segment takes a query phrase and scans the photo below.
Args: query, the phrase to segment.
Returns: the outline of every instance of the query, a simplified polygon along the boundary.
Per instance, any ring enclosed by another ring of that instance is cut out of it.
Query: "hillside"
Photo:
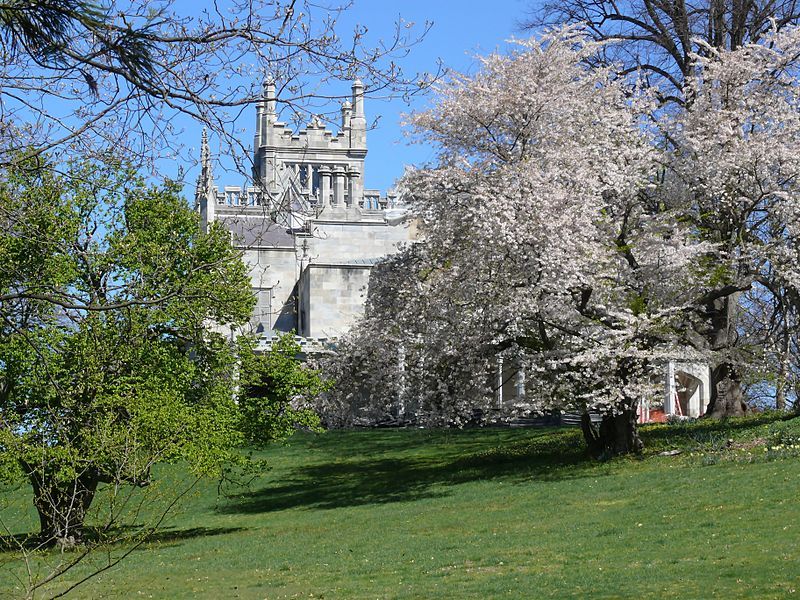
[[[583,458],[579,433],[576,429],[377,430],[295,435],[289,444],[262,454],[274,468],[244,489],[227,486],[228,496],[219,496],[216,482],[200,483],[164,533],[110,570],[87,583],[70,597],[141,598],[758,598],[790,598],[800,587],[800,510],[800,421],[764,417],[725,424],[702,422],[680,427],[648,426],[643,432],[648,448],[644,458],[595,463]],[[7,551],[0,572],[0,589],[13,591],[21,563]],[[26,526],[11,506],[1,514],[22,533]],[[167,475],[181,480],[186,475],[174,466]],[[664,457],[658,453],[678,449],[682,453]]]

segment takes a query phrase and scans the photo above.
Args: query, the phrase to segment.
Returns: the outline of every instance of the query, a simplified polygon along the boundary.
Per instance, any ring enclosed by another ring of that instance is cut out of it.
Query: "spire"
[[[210,157],[210,153],[208,139],[207,129],[204,127],[202,131],[201,146],[201,163],[203,174],[209,173],[211,168]]]
[[[211,158],[208,139],[207,129],[203,127],[201,141],[200,164],[201,170],[197,182],[197,193],[205,195],[208,191],[213,179],[211,164]]]
[[[195,193],[196,207],[201,213],[205,213],[209,210],[213,211],[216,191],[214,187],[211,159],[207,130],[203,128],[201,141],[200,162],[200,172],[197,179]]]

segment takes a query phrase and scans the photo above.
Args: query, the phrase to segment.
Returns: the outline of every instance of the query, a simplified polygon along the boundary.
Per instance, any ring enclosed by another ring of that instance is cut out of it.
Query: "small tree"
[[[3,325],[0,337],[0,365],[3,462],[16,464],[16,474],[30,481],[41,523],[41,540],[45,545],[81,543],[85,516],[100,484],[147,486],[154,462],[187,460],[197,472],[214,472],[243,440],[231,392],[236,354],[228,342],[208,329],[208,321],[237,324],[248,317],[252,302],[246,270],[222,230],[201,235],[195,214],[188,209],[174,186],[148,187],[127,168],[93,161],[69,167],[66,177],[56,175],[52,167],[13,170],[2,186],[2,261]]]
[[[175,185],[149,186],[129,169],[113,162],[90,161],[68,165],[62,176],[51,165],[14,168],[0,185],[0,293],[0,474],[4,482],[28,481],[41,525],[36,548],[55,546],[66,548],[103,542],[136,514],[125,499],[124,489],[149,487],[155,463],[181,461],[196,475],[220,475],[225,465],[245,461],[238,449],[246,442],[278,439],[292,432],[294,421],[313,422],[309,412],[291,410],[287,388],[236,404],[239,364],[272,364],[272,381],[278,381],[284,368],[297,379],[291,363],[247,356],[248,344],[237,343],[216,332],[212,325],[235,327],[247,321],[254,303],[246,267],[223,229],[216,226],[202,234],[196,214],[188,208]],[[31,592],[71,568],[87,551],[66,555],[45,578],[28,582]],[[96,514],[90,539],[85,520],[98,496],[104,499]]]
[[[243,431],[251,442],[260,445],[283,439],[299,426],[314,430],[320,430],[319,416],[311,407],[312,400],[330,388],[330,384],[323,379],[320,372],[303,363],[300,359],[301,348],[290,332],[278,336],[267,352],[259,353],[248,351],[242,354],[239,406],[241,412]]]

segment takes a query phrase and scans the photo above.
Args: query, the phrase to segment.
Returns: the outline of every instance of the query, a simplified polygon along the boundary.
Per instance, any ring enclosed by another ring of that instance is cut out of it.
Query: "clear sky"
[[[418,30],[422,30],[426,21],[432,22],[432,27],[423,40],[400,62],[406,74],[436,71],[439,58],[445,67],[461,72],[474,72],[477,65],[474,56],[507,48],[506,39],[525,36],[518,25],[537,0],[355,0],[353,6],[339,24],[340,35],[344,38],[356,23],[368,27],[368,41],[374,43],[380,39],[390,39],[398,18],[408,23],[415,23]],[[378,118],[377,128],[368,131],[368,154],[365,169],[365,186],[386,191],[402,173],[405,165],[423,163],[432,159],[434,154],[430,148],[410,144],[404,137],[401,125],[402,115],[411,111],[424,109],[434,99],[431,94],[414,98],[410,106],[400,99],[391,100],[367,99],[365,106],[368,123]],[[252,139],[255,117],[254,107],[244,115],[240,126],[248,129],[243,141]],[[216,185],[239,185],[241,181],[227,181],[225,173],[218,173]],[[193,182],[196,175],[193,168],[187,175],[187,182]],[[200,130],[191,133],[199,142]],[[332,93],[342,93],[340,88]]]

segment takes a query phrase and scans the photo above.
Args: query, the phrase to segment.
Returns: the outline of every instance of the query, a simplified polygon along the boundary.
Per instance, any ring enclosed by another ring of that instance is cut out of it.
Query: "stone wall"
[[[408,223],[391,226],[382,221],[318,221],[312,222],[314,230],[308,239],[308,249],[310,262],[331,264],[358,261],[367,261],[374,264],[377,260],[397,252],[398,245],[409,241],[411,232]]]
[[[337,337],[346,332],[363,312],[371,267],[369,265],[319,264],[312,263],[304,270],[299,284],[300,310],[300,335],[312,338],[328,338]]]
[[[295,248],[262,248],[245,250],[243,257],[250,270],[251,284],[254,290],[265,289],[271,289],[272,295],[271,308],[272,312],[270,328],[285,332],[297,329],[295,301],[295,289],[299,268]]]

